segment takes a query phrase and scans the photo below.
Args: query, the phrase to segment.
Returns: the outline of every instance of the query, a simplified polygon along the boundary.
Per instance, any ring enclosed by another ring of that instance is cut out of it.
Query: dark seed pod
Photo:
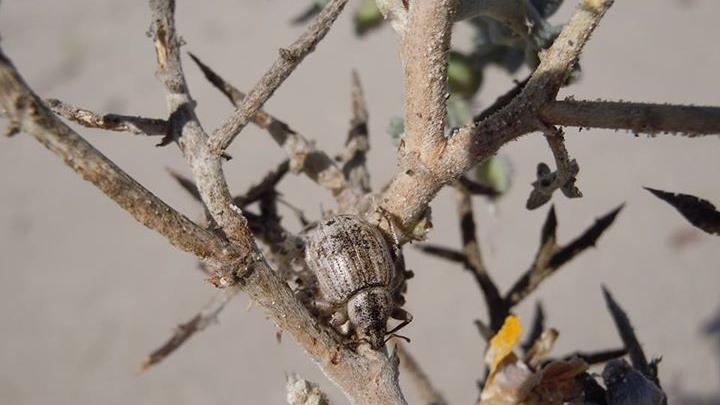
[[[638,371],[634,369],[623,359],[616,359],[607,363],[602,374],[607,390],[606,398],[608,405],[667,405],[667,399],[665,394],[660,388]]]
[[[390,296],[390,283],[394,275],[394,266],[387,243],[378,229],[356,215],[340,215],[324,221],[309,231],[306,237],[306,262],[317,277],[320,289],[327,301],[346,315],[360,338],[366,340],[376,349],[383,346],[387,319],[392,311],[392,302]]]

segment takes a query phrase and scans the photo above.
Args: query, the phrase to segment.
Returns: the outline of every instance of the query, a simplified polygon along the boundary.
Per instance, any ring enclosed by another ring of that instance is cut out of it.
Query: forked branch
[[[257,112],[309,53],[313,51],[318,43],[324,38],[335,20],[343,9],[348,0],[331,0],[329,4],[321,11],[314,23],[309,26],[306,32],[286,49],[280,49],[280,56],[260,80],[234,112],[219,129],[214,132],[210,140],[210,150],[218,156],[222,153],[249,122]]]
[[[298,133],[281,120],[259,109],[252,119],[257,126],[266,130],[278,145],[284,148],[290,160],[290,169],[295,173],[303,173],[311,179],[331,192],[336,198],[341,207],[350,207],[357,201],[358,197],[349,185],[342,171],[328,155],[322,151],[317,149],[314,144]],[[194,55],[190,54],[191,58],[199,67],[210,83],[225,95],[235,107],[240,107],[247,96],[218,74]]]
[[[613,2],[609,0],[582,0],[574,15],[550,48],[541,55],[542,61],[519,93],[508,103],[482,121],[468,124],[444,142],[438,150],[438,158],[435,162],[423,161],[424,165],[420,170],[405,168],[395,176],[380,199],[378,211],[393,218],[403,230],[412,230],[425,214],[429,203],[444,184],[451,183],[483,159],[493,154],[506,143],[536,129],[538,111],[548,102],[554,99],[559,89],[565,82],[573,66],[577,63],[580,53],[591,34]],[[436,95],[431,89],[439,88],[439,84],[427,82],[436,79],[432,74],[425,77],[418,76],[416,82],[407,82],[415,89],[406,89],[406,98],[414,93]],[[434,97],[436,103],[417,113],[423,116],[434,114],[440,102]],[[437,65],[445,62],[444,58],[435,58]],[[390,234],[389,226],[381,224],[386,232]],[[434,129],[432,139],[437,139]],[[435,72],[440,68],[436,67],[431,71]]]
[[[218,266],[228,260],[236,253],[234,248],[216,236],[191,221],[158,198],[117,166],[78,134],[58,119],[29,88],[4,53],[0,49],[0,102],[11,121],[17,125],[17,129],[31,135],[65,162],[72,169],[82,177],[93,184],[141,223],[163,235],[173,245],[202,259],[206,259]]]

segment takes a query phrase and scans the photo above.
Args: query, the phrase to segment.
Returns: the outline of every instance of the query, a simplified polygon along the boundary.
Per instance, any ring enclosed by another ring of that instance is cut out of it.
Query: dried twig
[[[668,133],[691,137],[714,134],[720,134],[720,108],[716,107],[677,105],[642,103],[599,101],[578,101],[568,99],[549,102],[539,110],[540,119],[549,124],[585,128],[600,128],[630,131],[635,134],[644,133],[651,134]]]
[[[536,305],[532,324],[526,338],[521,345],[521,347],[524,353],[527,353],[530,349],[540,337],[545,329],[545,313],[542,304],[538,301]]]
[[[588,248],[594,246],[598,239],[613,222],[622,208],[622,205],[609,213],[596,220],[594,224],[573,241],[564,246],[558,246],[556,242],[556,230],[557,222],[554,207],[551,207],[546,220],[541,237],[541,243],[533,263],[530,268],[511,288],[505,296],[506,303],[510,307],[514,306],[531,293],[547,278],[553,274],[557,269]]]
[[[457,210],[460,221],[460,226],[463,245],[463,251],[466,258],[465,267],[472,272],[476,281],[481,289],[487,305],[490,319],[490,327],[494,330],[498,330],[502,325],[507,314],[507,310],[497,287],[490,277],[484,264],[477,239],[475,222],[473,217],[472,202],[469,193],[460,185],[456,183],[456,202]]]
[[[408,375],[412,381],[418,393],[423,404],[432,405],[446,405],[447,401],[443,397],[441,393],[435,388],[427,375],[402,342],[396,341],[395,351],[397,354],[400,362],[400,366]]]
[[[625,356],[629,352],[624,347],[619,349],[612,349],[600,351],[592,352],[576,352],[563,356],[563,360],[569,360],[573,358],[579,358],[586,362],[589,365],[594,365],[608,362],[608,361]]]
[[[280,49],[280,56],[274,63],[234,112],[219,129],[214,132],[210,139],[210,150],[217,155],[221,154],[228,146],[284,81],[325,36],[344,7],[348,0],[333,0],[321,11],[315,21],[295,42],[285,49]]]
[[[265,213],[257,215],[245,210],[244,215],[248,223],[249,228],[255,237],[270,247],[272,253],[277,257],[279,256],[280,272],[284,273],[295,258],[299,257],[304,246],[302,239],[288,231],[282,226],[273,209],[272,215]],[[282,162],[277,169],[268,173],[258,184],[250,187],[245,193],[233,198],[235,205],[242,209],[248,205],[263,199],[269,194],[273,201],[278,197],[274,188],[287,170],[286,166],[287,162]],[[187,192],[197,201],[203,203],[198,189],[193,181],[173,171],[169,172]],[[205,208],[209,223],[209,229],[217,232],[217,225]],[[261,208],[266,205],[261,203]]]
[[[259,216],[246,211],[245,216],[248,221],[248,226],[256,238],[270,247],[270,252],[275,260],[279,273],[286,278],[292,273],[292,262],[302,254],[304,243],[302,239],[286,230],[281,224],[273,206],[270,212],[263,212]],[[205,329],[216,318],[226,305],[240,290],[236,285],[222,292],[202,310],[188,321],[180,325],[173,336],[162,346],[151,354],[144,363],[143,368],[147,368],[161,361],[175,351],[193,335]],[[274,203],[276,195],[274,188],[287,171],[287,160],[275,170],[266,175],[260,183],[249,188],[246,193],[234,198],[238,206],[242,208],[258,200],[264,200],[269,194]],[[200,194],[193,181],[175,172],[169,172],[189,194],[197,201],[203,203]],[[205,208],[210,230],[215,230],[216,225]],[[260,208],[268,207],[267,202],[263,201]]]
[[[278,145],[284,147],[290,159],[290,170],[296,173],[302,172],[310,178],[333,193],[341,206],[352,206],[358,198],[349,186],[342,171],[329,156],[322,151],[317,149],[314,144],[292,129],[284,122],[259,109],[253,117],[253,122],[260,127],[268,131]],[[233,105],[240,106],[245,98],[245,94],[224,79],[201,61],[194,54],[189,55],[199,67],[207,79],[230,100]]]
[[[436,245],[428,244],[421,244],[419,245],[415,245],[419,250],[430,255],[436,256],[453,262],[465,264],[467,263],[467,259],[464,253],[453,249]]]
[[[164,136],[169,132],[168,123],[165,119],[148,118],[137,116],[132,116],[113,114],[103,114],[76,107],[56,99],[47,99],[46,102],[51,109],[57,114],[88,128],[95,128],[116,131],[130,132],[134,134],[151,136],[156,135]]]
[[[631,360],[633,367],[649,378],[659,386],[658,376],[653,372],[626,313],[613,297],[605,286],[603,286],[603,293],[608,309],[612,316],[617,329]]]
[[[675,208],[685,218],[694,226],[708,233],[720,236],[720,213],[713,204],[706,200],[687,194],[674,193],[645,187],[646,189],[658,198],[666,202]]]
[[[265,175],[259,183],[250,187],[246,192],[233,198],[235,204],[240,207],[244,207],[257,201],[262,197],[262,195],[274,190],[279,183],[289,171],[289,160],[284,160],[272,171]]]
[[[169,206],[141,185],[56,117],[40,100],[26,84],[10,61],[0,49],[0,103],[10,118],[17,123],[18,129],[31,135],[59,157],[78,174],[93,184],[141,223],[166,237],[173,245],[184,251],[192,253],[201,258],[220,264],[234,248],[190,220]]]
[[[349,132],[343,153],[338,159],[342,164],[342,169],[348,182],[355,190],[360,195],[365,194],[371,191],[370,184],[369,172],[366,166],[366,154],[370,147],[368,132],[368,113],[360,79],[357,71],[353,70],[352,75],[352,90],[351,94],[352,106],[352,111],[351,128]]]
[[[579,167],[575,159],[571,159],[564,143],[564,136],[563,131],[538,121],[539,128],[544,132],[545,138],[553,154],[556,165],[556,171],[551,172],[545,163],[539,163],[537,171],[537,180],[532,183],[533,188],[525,206],[529,209],[535,209],[543,205],[551,199],[553,194],[557,189],[561,189],[564,195],[569,198],[577,198],[582,197],[582,194],[575,184],[577,176],[579,172]]]
[[[483,195],[489,197],[497,197],[500,193],[493,187],[482,184],[472,180],[466,176],[461,176],[458,180],[459,184],[469,193],[473,195]]]
[[[487,107],[473,118],[473,121],[477,124],[500,110],[509,104],[515,97],[519,95],[531,77],[529,76],[521,81],[514,81],[514,86],[505,93],[499,96],[491,105]]]
[[[220,292],[197,314],[188,321],[179,325],[171,338],[167,340],[164,344],[154,351],[146,358],[141,366],[142,370],[146,370],[162,361],[176,350],[191,337],[217,321],[217,316],[231,299],[240,292],[240,288],[236,287],[231,287]]]
[[[246,267],[252,262],[262,261],[262,256],[257,247],[241,213],[234,205],[222,169],[221,157],[208,152],[208,138],[194,112],[195,103],[190,95],[182,68],[180,57],[180,39],[175,30],[174,17],[174,0],[150,0],[150,7],[153,15],[152,32],[157,58],[157,68],[156,75],[166,89],[166,96],[169,113],[170,134],[169,138],[176,141],[191,168],[202,199],[213,219],[221,228],[230,241],[242,252],[240,259]],[[221,285],[228,285],[236,282],[236,278],[248,270],[238,269],[230,273],[218,274],[216,284]]]

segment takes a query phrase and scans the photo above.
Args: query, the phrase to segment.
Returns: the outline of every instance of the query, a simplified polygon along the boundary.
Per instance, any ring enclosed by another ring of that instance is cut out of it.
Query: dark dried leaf
[[[554,268],[558,268],[572,259],[578,254],[590,247],[594,247],[596,242],[600,237],[612,224],[624,206],[624,203],[612,211],[596,220],[595,223],[580,236],[554,254],[550,261],[549,267]]]
[[[588,365],[592,365],[604,363],[614,359],[622,357],[628,353],[627,349],[624,348],[620,349],[615,349],[593,352],[575,352],[567,355],[562,358],[568,360],[575,357],[579,358],[586,362]]]
[[[532,326],[531,325],[530,331],[526,339],[521,346],[524,353],[527,353],[528,351],[542,334],[545,329],[545,313],[542,304],[537,301],[535,309]]]
[[[236,104],[237,100],[243,99],[244,95],[240,93],[237,89],[228,83],[208,66],[201,61],[197,56],[191,53],[187,53],[198,66],[208,81],[228,98],[232,104]]]
[[[467,189],[468,192],[473,195],[482,195],[490,197],[496,197],[501,194],[494,188],[474,181],[470,179],[466,176],[461,176],[459,179],[460,184]]]
[[[647,187],[643,187],[647,190],[660,199],[666,202],[672,206],[694,226],[708,233],[720,236],[720,214],[712,203],[708,201],[692,195],[668,192]]]
[[[555,243],[556,239],[556,231],[558,223],[555,209],[553,205],[549,211],[541,232],[541,246],[545,246],[548,242]]]
[[[425,253],[431,255],[435,256],[455,262],[464,264],[466,260],[464,253],[453,249],[435,245],[427,244],[423,244],[421,245],[416,245],[416,248]]]
[[[647,358],[637,337],[626,313],[612,296],[607,288],[603,285],[603,294],[609,310],[612,316],[619,334],[628,352],[633,367],[649,378],[657,384],[658,382],[657,376],[652,373]]]
[[[542,242],[532,266],[518,279],[505,296],[506,303],[511,307],[516,305],[535,290],[541,282],[552,275],[559,268],[589,247],[594,246],[597,240],[612,223],[623,206],[622,205],[599,219],[579,237],[563,247],[557,248],[551,237],[557,221],[554,217],[554,208],[549,212],[541,238]]]
[[[202,202],[201,196],[193,180],[183,176],[176,172],[168,169],[170,174],[181,186],[184,189],[197,201]]]
[[[321,12],[323,7],[317,3],[313,3],[298,15],[291,20],[291,24],[296,25],[303,25],[309,21],[315,16]]]

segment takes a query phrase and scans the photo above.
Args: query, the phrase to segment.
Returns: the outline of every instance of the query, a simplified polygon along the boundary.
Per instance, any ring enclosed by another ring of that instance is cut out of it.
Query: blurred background
[[[221,314],[220,323],[195,336],[162,364],[140,374],[141,361],[215,294],[191,258],[136,222],[27,135],[0,141],[0,404],[72,403],[77,404],[266,404],[284,402],[286,373],[296,372],[317,383],[339,404],[343,396],[289,338],[277,344],[274,325],[242,295]],[[720,203],[718,138],[638,137],[622,132],[567,129],[567,147],[582,167],[577,183],[586,197],[570,201],[557,193],[553,201],[558,213],[560,243],[572,240],[597,217],[624,202],[626,207],[596,247],[568,264],[517,309],[528,328],[535,302],[543,301],[549,325],[561,331],[555,354],[620,347],[621,343],[602,299],[601,284],[606,285],[628,312],[648,356],[662,356],[660,379],[676,403],[720,403],[720,293],[720,241],[693,228],[674,210],[642,189],[642,185],[697,195]],[[2,48],[37,93],[97,111],[165,117],[164,91],[154,76],[154,47],[146,35],[150,19],[145,1],[79,0],[4,0],[0,9]],[[560,97],[719,105],[720,2],[712,0],[617,0],[583,52],[581,80],[562,90]],[[350,69],[357,69],[363,82],[370,115],[372,185],[380,188],[395,172],[395,147],[385,129],[393,116],[402,116],[402,79],[395,34],[387,26],[358,39],[352,25],[353,1],[326,38],[265,106],[331,155],[341,150],[350,123]],[[411,350],[450,403],[472,403],[478,395],[477,380],[482,377],[484,344],[472,321],[485,316],[484,302],[471,276],[454,264],[423,256],[411,247],[406,250],[407,266],[415,271],[406,307],[416,318],[403,332],[412,339]],[[193,53],[242,90],[249,90],[277,56],[277,50],[293,41],[304,29],[289,22],[305,10],[309,2],[280,0],[219,0],[212,2],[178,1],[178,28]],[[512,163],[512,187],[492,205],[481,198],[474,199],[479,234],[486,263],[503,291],[531,264],[549,204],[532,212],[524,208],[538,161],[553,162],[544,140],[535,134],[508,145],[499,153]],[[168,175],[167,168],[189,173],[176,147],[155,148],[156,139],[80,128],[79,132],[154,193],[193,218],[201,218],[201,209]],[[264,132],[249,125],[232,145],[226,170],[232,190],[240,192],[285,158],[283,153]],[[231,107],[185,56],[184,65],[203,126],[212,131],[231,111]],[[319,218],[322,207],[333,207],[328,194],[303,177],[292,176],[279,186],[285,199],[303,208],[310,219]],[[459,247],[460,239],[452,192],[445,190],[432,203],[434,226],[429,242]],[[477,112],[528,74],[525,67],[512,74],[490,65],[473,109]],[[568,19],[577,1],[569,0],[550,20],[558,25]],[[458,45],[468,41],[468,28],[457,26]],[[286,211],[287,227],[299,231],[299,223]],[[415,397],[411,386],[405,386],[412,403]]]

